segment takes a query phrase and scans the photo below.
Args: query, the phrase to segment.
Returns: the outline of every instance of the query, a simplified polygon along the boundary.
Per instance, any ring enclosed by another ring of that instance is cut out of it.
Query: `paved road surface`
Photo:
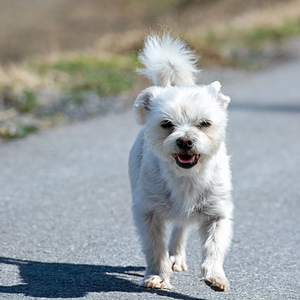
[[[27,138],[5,144],[0,147],[0,299],[59,298],[90,299],[300,299],[300,60],[294,60],[256,74],[226,77],[223,83],[224,89],[232,98],[228,136],[229,151],[232,157],[235,211],[235,233],[231,251],[228,255],[225,266],[231,285],[231,291],[224,293],[215,293],[199,281],[200,244],[195,230],[191,231],[188,249],[189,272],[172,275],[173,291],[153,291],[138,287],[145,265],[136,234],[132,223],[130,207],[131,200],[127,172],[128,152],[138,130],[131,112],[116,115],[42,132]]]

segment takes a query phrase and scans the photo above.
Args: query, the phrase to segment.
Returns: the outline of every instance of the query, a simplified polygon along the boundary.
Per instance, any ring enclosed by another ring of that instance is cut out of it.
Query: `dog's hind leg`
[[[187,270],[186,259],[186,254],[185,250],[188,231],[187,226],[188,225],[184,224],[180,226],[174,225],[171,235],[169,247],[169,252],[172,269],[173,271],[182,272],[180,271],[185,271]]]
[[[171,287],[170,282],[170,277],[171,267],[168,255],[164,241],[165,233],[165,222],[154,213],[135,212],[135,217],[137,228],[139,232],[142,244],[143,251],[145,255],[147,265],[144,278],[140,285],[148,288],[163,289],[167,289]]]

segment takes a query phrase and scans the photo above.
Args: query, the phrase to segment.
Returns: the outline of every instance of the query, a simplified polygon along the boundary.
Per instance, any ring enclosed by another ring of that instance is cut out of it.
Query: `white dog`
[[[129,172],[132,190],[134,220],[141,239],[143,251],[145,255],[147,266],[142,285],[146,287],[162,289],[170,288],[170,272],[187,270],[185,250],[188,226],[193,222],[197,222],[203,251],[203,261],[201,266],[202,280],[214,290],[223,291],[229,287],[223,268],[224,255],[230,244],[232,228],[231,175],[225,144],[225,131],[227,120],[226,108],[231,99],[220,92],[221,85],[217,81],[207,85],[196,85],[195,80],[197,74],[196,57],[180,39],[165,34],[162,36],[152,35],[147,38],[139,58],[146,68],[141,71],[153,81],[154,86],[147,88],[137,97],[134,106],[137,122],[143,126],[131,150],[129,164]],[[164,241],[166,220],[174,223],[168,250]]]

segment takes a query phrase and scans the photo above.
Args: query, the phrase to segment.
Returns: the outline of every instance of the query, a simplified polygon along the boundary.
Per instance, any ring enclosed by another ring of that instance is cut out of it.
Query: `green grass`
[[[25,88],[20,98],[20,100],[18,104],[19,107],[18,107],[21,112],[26,113],[32,112],[38,106],[38,102],[34,91],[28,88]]]
[[[61,57],[50,63],[43,63],[39,65],[35,65],[35,69],[43,76],[54,76],[55,83],[59,88],[69,92],[76,93],[87,91],[92,91],[99,95],[104,96],[112,94],[118,94],[128,90],[132,87],[134,80],[134,70],[136,63],[136,57],[132,56],[114,56],[106,59],[90,56],[79,56]]]
[[[10,139],[21,138],[26,136],[31,133],[37,132],[39,130],[36,126],[32,125],[17,124],[13,127],[15,128],[9,128],[0,125],[0,142],[1,144],[1,139]]]
[[[252,47],[259,47],[267,43],[281,43],[283,39],[290,36],[295,35],[300,33],[300,19],[286,19],[284,22],[276,26],[257,27],[253,29],[249,32],[245,34],[244,39],[247,46]]]
[[[91,92],[101,96],[119,94],[130,90],[135,80],[135,70],[138,64],[136,56],[130,55],[118,55],[102,58],[90,55],[72,54],[63,54],[53,58],[53,57],[46,60],[34,60],[22,65],[22,72],[12,73],[9,81],[0,84],[0,97],[5,98],[5,107],[14,109],[18,115],[26,115],[36,118],[40,118],[38,114],[39,108],[44,105],[43,100],[39,96],[38,92],[49,89],[56,90],[59,94],[67,96],[69,102],[76,106],[84,105],[84,92]],[[10,139],[23,137],[38,130],[37,126],[24,124],[23,121],[17,118],[7,122],[0,122],[0,141]],[[53,124],[61,121],[64,117],[62,112],[59,118],[49,115],[45,122]],[[19,75],[24,74],[20,81]],[[29,84],[23,84],[26,80]]]
[[[300,34],[300,18],[287,18],[282,22],[275,25],[268,25],[264,26],[258,25],[251,28],[243,28],[233,27],[229,24],[220,29],[209,30],[199,36],[198,41],[195,46],[197,50],[202,56],[204,63],[213,64],[250,69],[253,69],[261,67],[264,50],[267,45],[279,45],[288,37]]]

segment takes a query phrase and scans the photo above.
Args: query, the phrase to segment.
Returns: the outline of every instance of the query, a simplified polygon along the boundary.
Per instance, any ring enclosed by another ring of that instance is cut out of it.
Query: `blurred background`
[[[285,46],[285,41],[289,38],[300,34],[300,0],[251,0],[247,1],[233,0],[97,0],[0,0],[0,143],[8,139],[25,136],[32,132],[60,124],[87,119],[94,116],[124,109],[131,104],[139,90],[146,85],[145,81],[135,74],[135,69],[139,66],[137,60],[138,51],[142,46],[144,37],[152,30],[158,31],[169,30],[183,38],[201,57],[199,68],[232,68],[256,70],[288,58],[292,55]]]

